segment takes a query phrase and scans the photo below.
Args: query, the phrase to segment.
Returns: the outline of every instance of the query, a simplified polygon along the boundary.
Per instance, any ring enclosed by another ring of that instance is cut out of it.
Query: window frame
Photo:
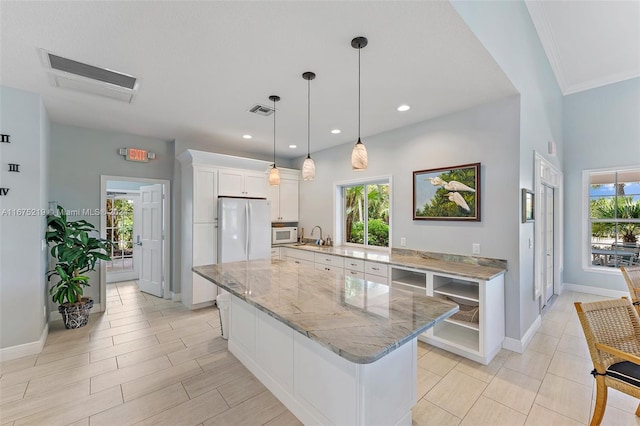
[[[391,174],[390,175],[375,176],[352,180],[336,182],[334,184],[334,240],[336,245],[341,245],[379,251],[390,252],[392,248],[393,198],[393,182]],[[371,246],[367,244],[358,244],[345,241],[346,233],[345,234],[344,223],[345,219],[344,214],[345,206],[345,202],[343,194],[345,187],[363,185],[370,185],[373,184],[389,184],[389,247]]]
[[[581,198],[583,222],[582,231],[582,256],[581,254],[582,268],[585,271],[611,275],[621,275],[620,267],[614,267],[595,265],[592,264],[592,236],[591,225],[592,221],[590,209],[590,179],[592,174],[612,173],[631,172],[635,171],[640,172],[640,165],[615,167],[595,169],[585,169],[582,173],[582,198]],[[631,222],[635,223],[635,220],[621,219],[619,223]],[[612,219],[612,223],[620,220]],[[613,195],[617,198],[619,196]],[[640,222],[640,218],[637,222]]]

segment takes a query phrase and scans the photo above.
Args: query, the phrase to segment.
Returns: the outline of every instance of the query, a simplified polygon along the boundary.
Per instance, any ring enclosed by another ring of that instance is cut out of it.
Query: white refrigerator
[[[254,199],[219,197],[218,202],[218,263],[222,263],[246,260],[261,259],[269,259],[271,244],[271,227],[270,204],[267,199]]]

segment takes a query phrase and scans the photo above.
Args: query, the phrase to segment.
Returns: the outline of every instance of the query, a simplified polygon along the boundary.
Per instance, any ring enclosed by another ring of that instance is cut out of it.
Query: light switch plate
[[[480,244],[478,243],[473,243],[472,246],[472,253],[475,254],[480,254]]]
[[[400,242],[400,246],[405,247],[406,245],[406,237],[401,237]]]

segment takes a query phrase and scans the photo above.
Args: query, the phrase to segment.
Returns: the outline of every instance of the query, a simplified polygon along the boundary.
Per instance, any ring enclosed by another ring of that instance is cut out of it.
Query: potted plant
[[[52,296],[53,301],[60,304],[58,309],[62,316],[66,328],[71,329],[83,327],[87,324],[89,312],[93,305],[93,300],[83,296],[84,287],[89,286],[89,277],[83,274],[94,270],[98,260],[112,260],[107,253],[112,243],[107,240],[90,236],[91,233],[96,232],[94,225],[84,220],[74,221],[68,221],[64,207],[57,206],[57,214],[47,214],[47,223],[46,240],[51,249],[51,254],[56,260],[55,267],[47,272],[49,282],[53,276],[59,277],[59,281],[50,288],[49,292]]]

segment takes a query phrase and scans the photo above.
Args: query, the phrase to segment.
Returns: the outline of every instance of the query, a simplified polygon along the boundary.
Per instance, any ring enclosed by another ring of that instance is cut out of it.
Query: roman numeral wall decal
[[[0,188],[0,196],[6,196],[9,192],[9,188]]]
[[[17,164],[9,163],[9,172],[20,172],[19,169],[19,164]]]
[[[10,143],[10,135],[6,134],[0,134],[0,143]]]

